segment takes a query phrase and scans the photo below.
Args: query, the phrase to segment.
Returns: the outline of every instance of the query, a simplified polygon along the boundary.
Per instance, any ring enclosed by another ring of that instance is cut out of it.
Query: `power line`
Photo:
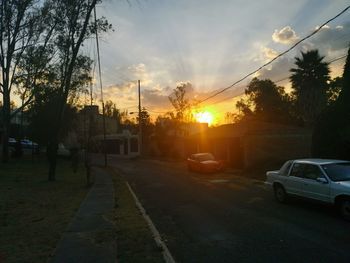
[[[218,104],[228,100],[236,98],[243,95],[245,92],[243,91],[233,96],[227,97],[222,99],[206,105],[207,106]],[[341,56],[333,59],[327,62],[329,64],[331,64],[347,57],[347,53],[346,55]],[[149,110],[147,109],[148,112],[159,114],[165,114],[169,112],[170,111],[157,111]],[[285,77],[272,82],[277,83],[290,79],[290,76],[287,76]],[[248,86],[242,86],[239,88],[245,88]],[[134,107],[128,107],[131,108],[136,108],[136,106],[132,106]]]
[[[328,62],[328,64],[330,64],[342,59],[347,57],[347,53],[346,55],[344,55],[340,57],[334,59]]]
[[[97,24],[96,11],[96,6],[94,6],[94,17],[96,42],[96,46],[97,52],[99,76],[101,99],[102,105],[103,125],[103,142],[104,160],[104,164],[105,168],[107,166],[107,162],[106,135],[106,129],[105,112],[105,108],[103,94],[103,89],[102,80],[101,67],[100,54],[99,41]]]
[[[283,56],[292,50],[301,43],[307,39],[311,37],[317,33],[326,25],[340,16],[344,13],[349,9],[350,9],[350,5],[343,10],[339,13],[330,19],[325,22],[320,26],[308,35],[298,41],[285,51],[279,54],[274,58],[261,66],[257,69],[251,72],[235,82],[229,86],[198,102],[198,104],[202,103],[220,94],[233,87],[237,84],[241,82],[259,71],[263,68],[269,65],[279,58]]]
[[[238,94],[233,96],[227,97],[221,100],[208,104],[207,106],[217,104],[223,102],[227,100],[233,99],[240,96],[244,94],[244,91],[243,91]],[[347,53],[346,55],[341,56],[331,60],[326,63],[331,64],[347,57]],[[289,76],[285,77],[283,77],[283,78],[272,82],[277,83],[290,79],[289,78],[291,77]],[[241,88],[243,88],[242,86]]]

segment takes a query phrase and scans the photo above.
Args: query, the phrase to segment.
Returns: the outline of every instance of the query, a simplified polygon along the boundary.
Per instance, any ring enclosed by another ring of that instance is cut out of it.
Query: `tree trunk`
[[[8,143],[9,133],[9,126],[4,123],[3,128],[2,145],[2,159],[3,163],[7,163],[9,159],[9,147]]]
[[[56,179],[56,172],[57,156],[58,144],[56,139],[54,138],[49,142],[49,143],[47,151],[48,156],[49,166],[48,181],[55,181]],[[53,137],[56,137],[55,134]]]
[[[8,94],[4,94],[3,99],[3,107],[2,111],[3,117],[3,127],[2,146],[3,146],[2,151],[2,159],[3,163],[7,163],[9,159],[9,146],[8,142],[10,126],[10,113],[11,115],[10,108],[10,98]]]

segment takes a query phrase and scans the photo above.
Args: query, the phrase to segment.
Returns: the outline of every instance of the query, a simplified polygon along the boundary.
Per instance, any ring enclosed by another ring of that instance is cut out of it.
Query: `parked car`
[[[14,155],[16,144],[17,142],[15,138],[9,137],[8,139],[9,153],[12,157]]]
[[[21,142],[22,148],[25,149],[32,149],[37,150],[38,148],[38,144],[27,139],[22,139]]]
[[[9,145],[10,147],[14,147],[15,146],[17,141],[15,140],[17,139],[9,137],[8,140]]]
[[[71,154],[69,150],[65,147],[63,143],[59,143],[58,145],[57,154],[58,157],[67,158],[69,158]]]
[[[224,162],[219,160],[216,160],[212,153],[197,153],[196,154],[192,154],[187,160],[187,166],[189,171],[195,171],[205,173],[216,172],[224,170]]]
[[[312,199],[336,205],[344,219],[350,220],[350,161],[338,160],[316,159],[301,159],[297,160],[289,160],[282,166],[280,170],[274,171],[268,171],[266,174],[267,177],[266,184],[272,186],[276,200],[282,203],[286,201],[289,195],[294,195]]]

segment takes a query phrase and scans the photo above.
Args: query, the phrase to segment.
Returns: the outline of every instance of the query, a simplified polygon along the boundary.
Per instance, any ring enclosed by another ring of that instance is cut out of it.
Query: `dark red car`
[[[190,171],[195,171],[205,173],[209,173],[216,172],[224,170],[224,162],[219,160],[216,160],[212,153],[197,153],[196,154],[192,154],[187,160],[187,164],[189,172]]]

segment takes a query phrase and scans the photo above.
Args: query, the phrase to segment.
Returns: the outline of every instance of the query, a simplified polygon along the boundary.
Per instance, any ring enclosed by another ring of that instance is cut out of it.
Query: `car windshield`
[[[324,165],[322,166],[324,170],[333,182],[334,181],[350,181],[350,162],[345,162],[347,163],[336,163]]]
[[[214,156],[212,154],[208,153],[206,153],[202,154],[196,155],[196,160],[201,161],[199,162],[206,161],[215,160]]]

